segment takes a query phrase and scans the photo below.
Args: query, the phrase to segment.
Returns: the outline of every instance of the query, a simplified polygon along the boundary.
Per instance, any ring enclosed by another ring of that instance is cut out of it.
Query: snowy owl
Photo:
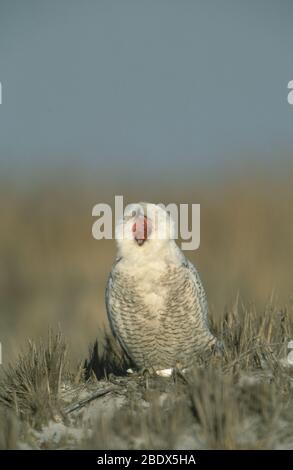
[[[197,270],[185,256],[174,241],[174,223],[167,211],[158,205],[146,203],[130,204],[124,213],[124,217],[116,225],[116,238],[118,250],[117,258],[111,270],[106,289],[106,304],[108,317],[112,331],[126,353],[138,369],[152,369],[156,371],[190,366],[198,353],[213,349],[218,342],[210,331],[208,323],[208,310],[205,292]]]

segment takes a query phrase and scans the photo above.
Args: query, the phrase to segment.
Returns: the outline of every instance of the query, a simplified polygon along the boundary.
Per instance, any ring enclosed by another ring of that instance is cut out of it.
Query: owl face
[[[116,239],[119,246],[123,245],[132,246],[133,248],[144,249],[154,246],[154,242],[164,244],[174,237],[174,224],[169,214],[165,209],[158,205],[146,203],[129,204],[125,209],[123,219],[119,221],[116,227]]]

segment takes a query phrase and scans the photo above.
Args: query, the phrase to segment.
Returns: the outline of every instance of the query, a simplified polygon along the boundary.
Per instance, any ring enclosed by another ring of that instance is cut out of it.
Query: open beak
[[[151,231],[151,220],[144,216],[139,216],[136,220],[132,228],[132,231],[134,235],[134,238],[138,245],[141,246],[143,245],[150,235]]]

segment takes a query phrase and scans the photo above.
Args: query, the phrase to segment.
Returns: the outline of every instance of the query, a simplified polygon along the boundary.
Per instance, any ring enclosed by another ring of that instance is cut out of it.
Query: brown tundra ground
[[[94,187],[86,182],[73,180],[65,185],[49,179],[31,188],[2,182],[0,186],[1,229],[0,234],[0,337],[3,363],[0,367],[0,448],[66,449],[71,448],[120,449],[198,449],[293,448],[293,367],[288,360],[288,344],[293,338],[292,274],[293,252],[292,187],[286,177],[277,183],[254,177],[228,184],[220,183],[207,190],[202,186],[188,187],[171,194],[163,188],[156,194],[144,192],[144,199],[153,202],[192,202],[201,204],[201,245],[199,251],[186,253],[199,269],[208,295],[212,330],[224,341],[223,357],[198,358],[197,365],[186,374],[176,373],[170,378],[149,377],[137,374],[127,374],[128,361],[109,334],[104,306],[104,287],[115,253],[114,241],[95,241],[91,234],[93,205],[98,202],[114,202],[114,196],[104,187]],[[125,203],[142,200],[139,188],[116,187],[115,194],[125,194]]]

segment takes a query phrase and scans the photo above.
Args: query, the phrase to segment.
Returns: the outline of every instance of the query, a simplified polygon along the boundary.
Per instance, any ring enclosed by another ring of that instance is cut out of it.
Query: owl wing
[[[208,306],[206,294],[199,274],[197,270],[193,264],[188,260],[186,258],[186,269],[189,271],[192,282],[195,284],[197,295],[201,308],[203,319],[207,326],[208,326],[209,322],[208,321]]]
[[[216,339],[210,331],[209,325],[208,314],[208,306],[206,294],[199,274],[195,267],[188,259],[184,257],[183,264],[188,273],[188,277],[193,287],[193,294],[190,300],[190,306],[193,306],[192,310],[194,315],[196,316],[196,320],[201,326],[203,336],[208,343],[216,342]]]
[[[116,272],[116,268],[117,264],[121,261],[122,257],[118,257],[115,261],[112,267],[107,283],[105,293],[105,297],[106,309],[109,322],[112,333],[115,339],[117,340],[129,359],[131,359],[131,356],[125,343],[123,340],[122,335],[118,332],[116,327],[117,323],[121,318],[121,314],[114,306],[113,297],[116,296],[117,298],[117,291],[121,290],[117,285],[117,276],[120,276]]]
[[[117,265],[120,261],[121,257],[115,259],[115,261],[110,272],[106,286],[105,295],[105,301],[107,314],[110,326],[112,332],[114,337],[117,338],[117,333],[115,327],[115,323],[113,320],[113,315],[116,315],[115,314],[112,309],[111,301],[112,289],[114,280],[113,277],[115,269]]]

